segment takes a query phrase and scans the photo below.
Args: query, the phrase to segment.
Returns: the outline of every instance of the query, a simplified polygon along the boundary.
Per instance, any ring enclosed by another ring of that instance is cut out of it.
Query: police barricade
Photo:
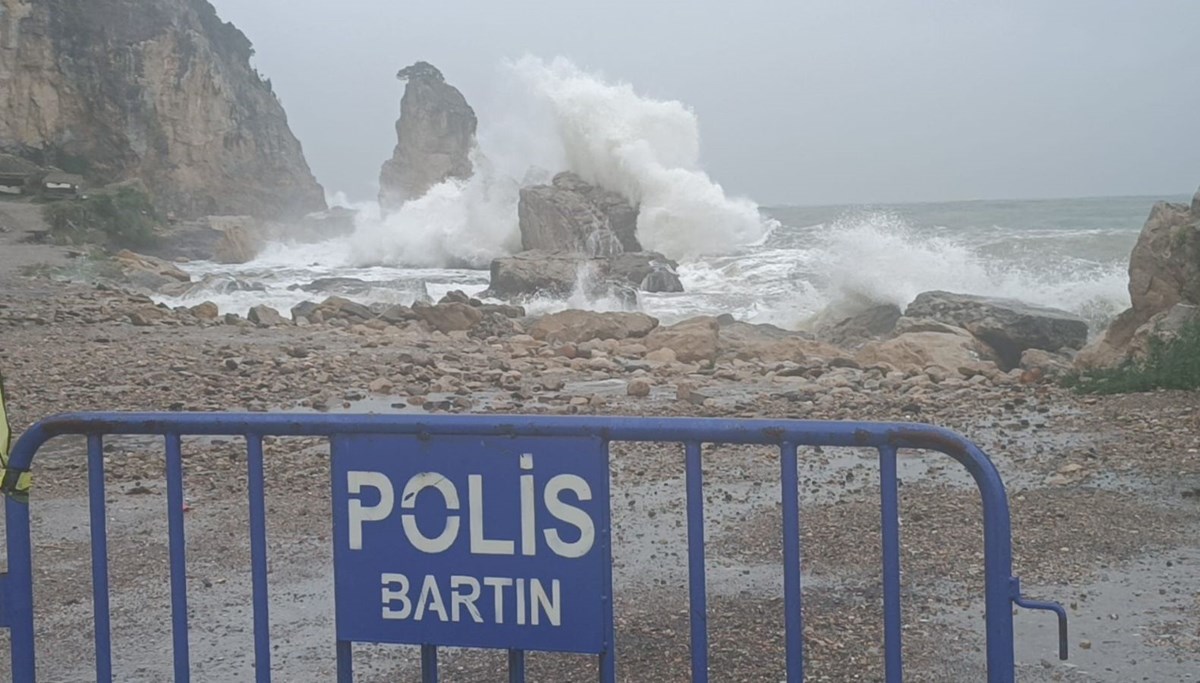
[[[992,462],[975,445],[951,431],[919,424],[607,417],[306,415],[165,413],[158,414],[89,413],[58,416],[33,425],[14,446],[4,481],[10,485],[28,471],[38,447],[56,435],[87,436],[97,681],[112,681],[103,446],[104,435],[160,435],[165,439],[174,678],[185,683],[190,675],[184,531],[182,436],[245,436],[247,447],[255,674],[260,683],[271,679],[263,460],[264,436],[324,436],[331,440],[337,681],[353,681],[352,642],[421,645],[422,681],[437,681],[438,646],[507,649],[510,681],[523,681],[526,650],[595,654],[602,683],[616,681],[610,536],[609,441],[682,443],[685,449],[692,681],[708,681],[708,660],[701,450],[704,443],[772,445],[780,451],[787,682],[804,680],[797,449],[802,446],[876,448],[880,459],[885,674],[889,683],[902,680],[897,450],[939,450],[963,464],[976,482],[983,502],[987,673],[989,683],[1014,681],[1013,606],[1053,611],[1059,618],[1060,657],[1066,659],[1066,613],[1058,604],[1024,600],[1012,571],[1009,509],[1003,484]],[[8,572],[0,581],[0,627],[10,628],[13,683],[35,681],[34,628],[29,501],[6,495]],[[509,519],[507,534],[494,531],[500,519]]]

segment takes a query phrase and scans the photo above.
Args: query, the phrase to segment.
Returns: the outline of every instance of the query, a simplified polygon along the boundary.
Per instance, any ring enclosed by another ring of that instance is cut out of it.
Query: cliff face
[[[446,83],[440,71],[428,63],[419,62],[400,71],[397,78],[407,81],[401,104],[401,114],[396,124],[398,143],[391,158],[383,164],[380,177],[380,204],[385,212],[397,209],[406,201],[420,197],[433,186],[450,178],[469,178],[473,170],[469,155],[474,145],[477,122],[476,115],[459,90]]]
[[[187,216],[210,214],[296,215],[325,208],[323,192],[306,164],[300,145],[288,127],[286,116],[270,87],[250,65],[251,43],[235,26],[222,22],[206,0],[0,0],[0,150],[86,176],[90,183],[103,184],[140,176],[163,209]]]

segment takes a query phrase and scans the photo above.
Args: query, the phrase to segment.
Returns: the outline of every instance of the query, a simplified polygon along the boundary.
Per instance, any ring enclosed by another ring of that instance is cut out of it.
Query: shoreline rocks
[[[1177,305],[1193,306],[1200,305],[1200,190],[1190,205],[1161,202],[1154,205],[1130,256],[1128,288],[1132,306],[1122,312],[1101,335],[1078,354],[1075,365],[1082,370],[1114,366],[1128,360],[1144,357],[1150,338],[1170,333],[1174,322],[1190,317],[1187,308],[1171,313]],[[1171,323],[1163,324],[1170,317]]]
[[[966,330],[993,351],[1001,367],[1007,370],[1019,366],[1022,353],[1030,348],[1054,352],[1065,349],[1078,350],[1087,343],[1088,324],[1079,317],[1062,310],[1028,304],[1017,300],[935,291],[921,293],[904,311],[905,317],[927,319],[959,327]]]

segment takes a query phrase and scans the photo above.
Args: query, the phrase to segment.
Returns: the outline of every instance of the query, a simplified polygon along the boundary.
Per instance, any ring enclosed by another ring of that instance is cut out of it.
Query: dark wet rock
[[[383,320],[390,323],[396,324],[419,319],[419,315],[411,307],[398,304],[388,306],[379,313],[379,317]]]
[[[582,255],[564,252],[526,251],[514,255],[493,260],[489,288],[482,296],[500,298],[520,298],[538,295],[560,297],[570,296],[581,283],[589,290],[585,293],[589,298],[610,297],[636,300],[636,290],[656,268],[655,263],[665,264],[673,270],[674,265],[660,254],[653,252],[624,253],[611,259],[588,258]],[[616,283],[620,284],[620,291],[613,291]],[[676,288],[662,291],[682,291]],[[631,297],[627,289],[634,290]]]
[[[501,338],[523,333],[523,329],[513,318],[495,310],[487,311],[476,309],[482,312],[481,320],[471,328],[468,333],[470,337],[480,339]]]
[[[1087,341],[1088,327],[1086,322],[1073,314],[1057,309],[1028,304],[1016,300],[934,291],[920,294],[905,310],[906,317],[928,318],[963,328],[996,352],[1002,368],[1010,369],[1018,366],[1022,352],[1031,348],[1051,351],[1082,348]]]
[[[291,321],[284,317],[275,309],[266,305],[257,305],[248,310],[247,320],[261,327],[272,327],[290,324]]]
[[[662,262],[655,262],[651,264],[652,270],[641,280],[640,290],[652,293],[675,293],[684,291],[682,283],[677,273],[669,264]]]
[[[370,284],[360,278],[348,277],[328,277],[319,278],[308,283],[290,285],[287,289],[291,291],[318,292],[340,291],[345,294],[352,294],[365,292],[370,288]]]
[[[481,321],[484,315],[479,309],[463,303],[450,302],[434,305],[420,304],[413,307],[414,313],[432,329],[444,333],[459,331],[468,331]]]
[[[880,304],[866,308],[840,320],[819,326],[816,332],[817,339],[848,348],[857,348],[869,341],[884,337],[892,332],[901,316],[900,308],[892,304]]]
[[[339,319],[351,322],[364,322],[375,317],[374,313],[366,306],[339,296],[329,296],[317,307],[324,320]]]
[[[310,301],[304,301],[294,306],[290,309],[290,313],[293,320],[298,322],[301,318],[311,322],[317,322],[312,320],[312,316],[320,309],[320,304]]]
[[[585,254],[591,256],[608,256],[617,249],[605,233],[611,233],[623,251],[633,252],[642,250],[636,236],[637,210],[618,194],[587,183],[574,173],[564,172],[555,176],[551,184],[521,188],[518,212],[523,249]],[[589,248],[600,251],[594,254]]]

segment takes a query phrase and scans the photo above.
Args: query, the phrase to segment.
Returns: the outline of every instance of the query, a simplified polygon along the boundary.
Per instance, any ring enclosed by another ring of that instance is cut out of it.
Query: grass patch
[[[43,209],[45,219],[50,227],[51,239],[58,244],[97,244],[116,249],[128,248],[135,249],[150,246],[156,242],[161,222],[148,195],[134,188],[126,187],[111,193],[97,194],[86,199],[74,200],[62,200],[47,204]]]
[[[1159,389],[1194,390],[1200,388],[1200,319],[1186,324],[1175,337],[1165,341],[1157,337],[1151,337],[1146,358],[1139,361],[1129,361],[1117,367],[1066,375],[1062,381],[1063,385],[1079,393],[1092,394],[1112,394],[1146,392]]]

